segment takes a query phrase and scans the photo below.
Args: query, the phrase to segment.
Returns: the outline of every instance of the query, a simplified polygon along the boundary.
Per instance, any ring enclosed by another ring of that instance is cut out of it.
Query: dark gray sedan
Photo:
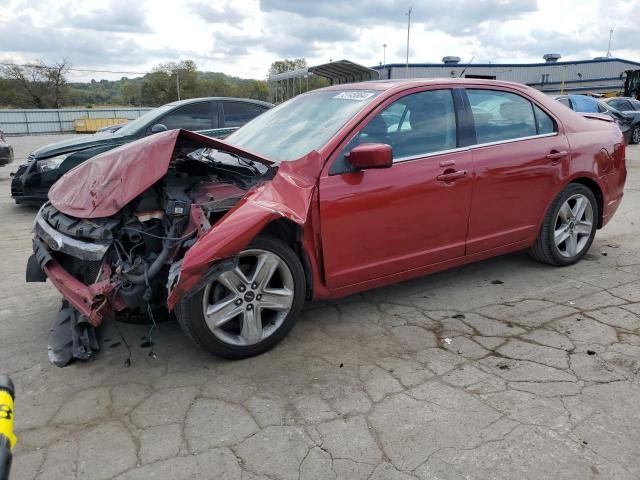
[[[4,136],[4,134],[0,129],[0,166],[4,166],[14,161],[14,156],[13,147],[9,144],[7,142]]]

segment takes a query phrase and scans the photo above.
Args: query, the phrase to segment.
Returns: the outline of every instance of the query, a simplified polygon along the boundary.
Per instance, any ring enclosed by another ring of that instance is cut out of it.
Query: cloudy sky
[[[545,52],[561,53],[564,59],[587,59],[606,54],[610,28],[614,29],[612,53],[617,57],[640,61],[640,0],[448,0],[244,0],[0,0],[0,61],[28,62],[37,59],[53,62],[65,57],[78,69],[145,72],[162,62],[193,58],[201,70],[218,71],[247,78],[265,78],[270,62],[285,57],[306,57],[311,65],[344,58],[371,66],[383,61],[383,44],[387,43],[386,62],[404,63],[406,43],[406,11],[413,5],[411,36],[410,62],[439,62],[444,55],[458,55],[466,62],[474,55],[474,63],[521,62],[540,61]],[[71,80],[131,77],[135,74],[77,72],[71,72]]]

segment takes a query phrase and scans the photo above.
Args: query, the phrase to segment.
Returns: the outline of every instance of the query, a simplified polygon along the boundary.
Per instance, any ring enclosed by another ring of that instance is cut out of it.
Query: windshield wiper
[[[202,156],[215,163],[226,163],[221,160],[215,158],[215,154],[212,152],[219,152],[223,154],[234,158],[239,164],[249,168],[252,172],[258,175],[262,175],[260,169],[257,167],[255,162],[249,159],[243,157],[234,153],[221,150],[214,149],[214,150],[207,149],[205,154],[203,151]]]

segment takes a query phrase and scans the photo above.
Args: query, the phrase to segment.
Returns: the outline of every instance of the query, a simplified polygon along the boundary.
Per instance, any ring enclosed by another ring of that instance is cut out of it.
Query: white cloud
[[[610,27],[614,29],[613,55],[640,61],[637,20],[640,16],[640,0],[451,0],[445,9],[441,1],[381,0],[326,0],[319,2],[292,0],[137,0],[103,0],[96,2],[81,0],[10,0],[0,3],[0,60],[28,61],[38,59],[52,62],[67,57],[76,67],[123,71],[148,71],[159,63],[191,58],[202,70],[219,71],[242,77],[264,78],[271,62],[285,56],[305,56],[311,65],[344,58],[368,65],[376,65],[382,61],[382,44],[387,43],[386,63],[404,63],[406,32],[406,9],[413,2],[410,62],[439,62],[444,55],[458,55],[465,61],[474,56],[476,62],[521,62],[540,61],[545,52],[561,53],[564,59],[585,59],[605,54]],[[75,72],[71,80],[94,78],[119,78],[122,74],[91,74]]]

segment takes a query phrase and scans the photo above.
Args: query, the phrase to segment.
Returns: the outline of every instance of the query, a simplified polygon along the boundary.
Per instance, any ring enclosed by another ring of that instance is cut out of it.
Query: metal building
[[[592,60],[560,61],[560,54],[546,54],[543,58],[545,63],[520,64],[516,63],[500,64],[487,63],[483,64],[470,64],[460,63],[460,57],[444,57],[442,63],[408,64],[393,64],[381,65],[373,68],[379,72],[382,79],[462,77],[505,80],[526,84],[549,94],[572,93],[611,93],[624,91],[625,71],[640,69],[640,63],[617,58],[600,57]]]

